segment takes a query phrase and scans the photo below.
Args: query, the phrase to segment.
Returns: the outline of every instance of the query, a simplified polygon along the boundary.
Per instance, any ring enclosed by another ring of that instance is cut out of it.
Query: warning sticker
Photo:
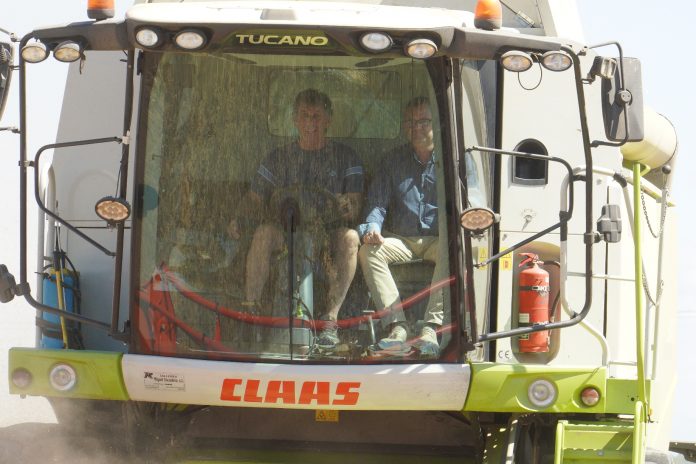
[[[150,390],[173,391],[185,391],[185,381],[184,376],[180,374],[148,372],[144,372],[144,387]]]
[[[479,247],[478,250],[478,263],[482,263],[486,261],[488,258],[488,251],[487,247]],[[481,269],[485,269],[487,267],[482,265]]]
[[[513,268],[512,258],[512,254],[508,253],[500,258],[500,267],[499,265],[500,270],[507,271],[512,270]]]
[[[339,410],[315,410],[315,421],[320,422],[339,422]]]

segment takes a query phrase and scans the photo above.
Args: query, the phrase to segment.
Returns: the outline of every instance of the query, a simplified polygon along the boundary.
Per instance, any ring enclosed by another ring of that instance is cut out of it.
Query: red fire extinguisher
[[[518,267],[527,267],[519,272],[519,289],[518,293],[519,303],[519,327],[527,327],[535,324],[549,322],[549,294],[550,290],[549,273],[543,269],[539,267],[540,261],[537,255],[530,253],[520,253],[524,257]],[[528,333],[519,336],[519,352],[549,352],[549,330]]]

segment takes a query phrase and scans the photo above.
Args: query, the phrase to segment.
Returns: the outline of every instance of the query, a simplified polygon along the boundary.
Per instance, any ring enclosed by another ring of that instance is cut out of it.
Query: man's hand
[[[366,244],[374,244],[376,245],[385,243],[384,242],[384,238],[379,231],[374,230],[366,233],[363,237],[363,243]]]

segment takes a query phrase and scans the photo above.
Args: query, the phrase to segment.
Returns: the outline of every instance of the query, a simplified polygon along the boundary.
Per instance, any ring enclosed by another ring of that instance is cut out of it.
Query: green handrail
[[[646,427],[645,403],[637,400],[635,407],[634,423],[632,445],[632,464],[643,464],[645,461],[645,450],[644,446]]]
[[[633,462],[637,463],[641,462],[638,457],[642,456],[642,434],[644,423],[647,417],[648,404],[646,394],[646,387],[644,353],[644,341],[643,300],[641,238],[641,223],[642,219],[640,206],[641,202],[641,165],[633,162],[634,228],[634,254],[635,276],[635,309],[637,372],[638,393],[634,421],[634,439]]]

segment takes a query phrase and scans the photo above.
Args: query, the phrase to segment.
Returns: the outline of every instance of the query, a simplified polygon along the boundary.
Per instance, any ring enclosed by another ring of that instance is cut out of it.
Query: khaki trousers
[[[443,266],[447,259],[438,259],[439,241],[438,236],[403,237],[392,234],[384,238],[384,243],[380,245],[368,244],[361,245],[358,255],[360,265],[372,297],[378,310],[391,306],[392,310],[389,316],[381,318],[382,326],[386,327],[392,323],[405,320],[398,289],[389,269],[389,264],[405,262],[418,258],[436,263],[432,281],[434,283],[446,277]],[[444,313],[444,293],[441,289],[430,294],[424,322],[442,325]]]

